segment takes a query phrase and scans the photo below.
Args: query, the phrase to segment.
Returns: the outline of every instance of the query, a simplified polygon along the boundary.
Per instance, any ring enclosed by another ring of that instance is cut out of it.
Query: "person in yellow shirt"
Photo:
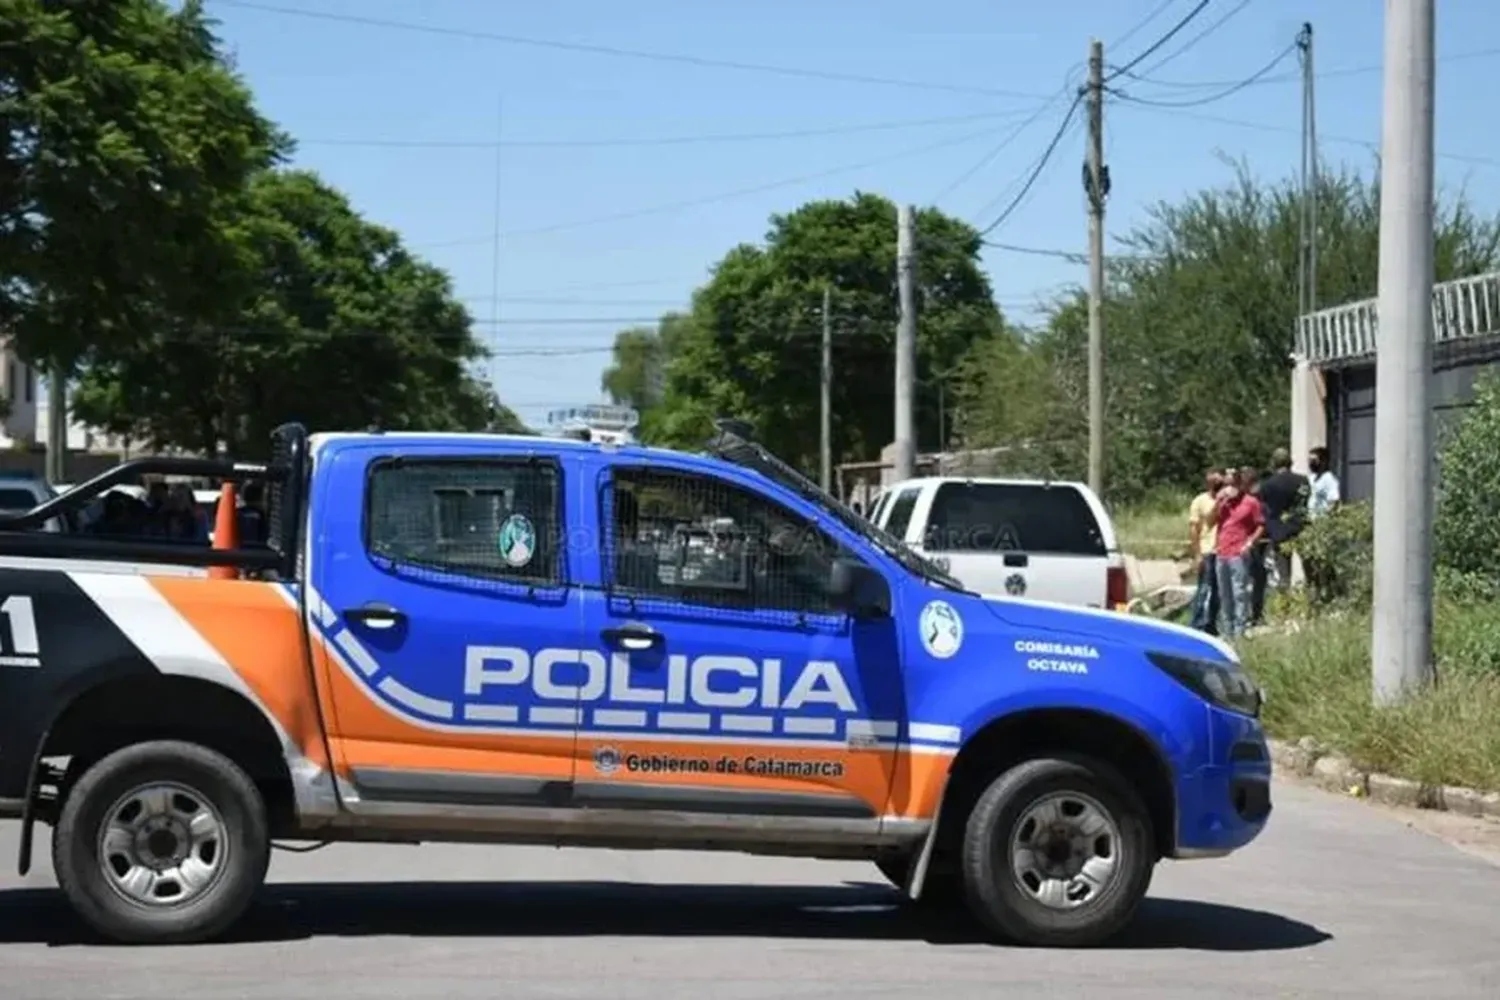
[[[1217,497],[1223,485],[1222,474],[1212,469],[1205,475],[1205,489],[1191,500],[1188,511],[1190,555],[1196,566],[1198,577],[1192,605],[1191,626],[1211,634],[1217,634],[1218,600],[1216,573]]]

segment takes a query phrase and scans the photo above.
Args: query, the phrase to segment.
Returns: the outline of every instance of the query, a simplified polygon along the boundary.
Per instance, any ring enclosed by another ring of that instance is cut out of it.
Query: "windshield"
[[[845,504],[759,445],[727,433],[715,443],[714,451],[720,457],[740,466],[753,469],[815,503],[839,520],[843,525],[866,539],[897,561],[906,569],[929,581],[959,592],[968,592],[961,583],[934,563],[915,552],[899,540],[856,513]]]

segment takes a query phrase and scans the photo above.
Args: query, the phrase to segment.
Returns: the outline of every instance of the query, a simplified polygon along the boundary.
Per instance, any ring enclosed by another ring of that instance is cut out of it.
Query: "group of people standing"
[[[1339,483],[1329,467],[1327,449],[1318,446],[1309,453],[1310,478],[1293,471],[1289,451],[1280,447],[1272,454],[1270,475],[1263,477],[1253,466],[1207,472],[1203,491],[1193,499],[1188,510],[1191,551],[1197,562],[1198,582],[1192,606],[1192,627],[1228,638],[1236,638],[1263,621],[1266,589],[1284,590],[1291,583],[1292,559],[1287,544],[1301,532],[1308,521],[1329,511],[1339,500]]]

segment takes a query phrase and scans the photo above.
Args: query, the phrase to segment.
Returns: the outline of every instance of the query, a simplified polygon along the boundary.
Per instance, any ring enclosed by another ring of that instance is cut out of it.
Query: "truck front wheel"
[[[1001,773],[983,792],[967,820],[962,856],[963,883],[970,908],[984,925],[999,936],[1028,946],[1083,947],[1097,944],[1113,936],[1130,921],[1148,889],[1156,859],[1148,813],[1127,782],[1102,763],[1081,759],[1034,759]]]
[[[156,741],[124,747],[99,761],[84,773],[68,794],[53,835],[53,864],[61,888],[82,919],[108,938],[125,943],[186,943],[218,937],[244,913],[265,878],[270,848],[265,806],[255,784],[235,762],[203,746],[175,741]]]

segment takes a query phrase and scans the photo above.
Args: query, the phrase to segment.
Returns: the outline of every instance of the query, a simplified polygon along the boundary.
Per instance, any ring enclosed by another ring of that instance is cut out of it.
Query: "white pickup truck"
[[[993,478],[926,477],[897,482],[882,493],[870,511],[871,521],[940,565],[969,588],[981,593],[1114,610],[1121,610],[1130,598],[1123,556],[1118,549],[1112,522],[1100,499],[1084,484],[1075,482]]]

